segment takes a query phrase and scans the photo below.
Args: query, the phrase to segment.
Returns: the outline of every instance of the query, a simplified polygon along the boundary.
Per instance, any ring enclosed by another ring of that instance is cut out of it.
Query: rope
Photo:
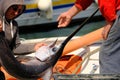
[[[87,54],[82,61],[77,67],[74,71],[73,74],[75,74],[82,65],[85,60],[89,57],[94,54],[100,50],[100,47],[92,51],[87,53]],[[80,73],[81,73],[81,72],[80,71]]]

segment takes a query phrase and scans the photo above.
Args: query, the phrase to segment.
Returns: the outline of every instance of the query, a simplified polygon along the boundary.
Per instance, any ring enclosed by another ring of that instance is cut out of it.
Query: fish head
[[[46,45],[39,48],[35,53],[35,57],[41,61],[45,61],[50,59],[52,56],[53,55],[56,53],[57,49],[56,44],[58,39],[57,38],[54,42],[46,46]]]

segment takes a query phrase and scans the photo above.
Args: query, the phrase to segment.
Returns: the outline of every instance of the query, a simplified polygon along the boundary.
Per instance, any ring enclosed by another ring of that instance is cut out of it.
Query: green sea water
[[[49,26],[49,29],[47,29],[47,26],[45,29],[37,28],[35,25],[33,29],[32,28],[30,32],[30,29],[28,32],[24,33],[23,34],[21,29],[20,36],[21,38],[28,39],[34,39],[43,38],[58,37],[62,37],[70,35],[70,34],[78,28],[81,23],[77,22],[78,23],[70,24],[68,27],[64,28],[58,28],[55,26],[57,28],[50,27],[53,25]],[[96,21],[85,24],[83,28],[80,30],[79,31],[75,36],[79,36],[84,35],[90,32],[100,28],[105,25],[105,21],[103,20],[99,20],[101,21]],[[41,26],[39,27],[43,27],[45,26]],[[25,30],[27,31],[27,29]]]

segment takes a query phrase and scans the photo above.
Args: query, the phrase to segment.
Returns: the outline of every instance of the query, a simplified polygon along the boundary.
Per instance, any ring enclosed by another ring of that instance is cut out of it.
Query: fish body
[[[53,57],[55,56],[51,56],[51,58],[49,60],[45,61],[41,61],[35,57],[32,57],[30,60],[23,62],[18,61],[15,57],[12,51],[10,50],[6,40],[3,34],[3,33],[0,32],[0,62],[1,64],[8,73],[13,76],[17,78],[17,79],[24,80],[32,80],[40,78],[45,76],[46,73],[47,75],[47,70],[50,74],[51,73],[50,75],[49,73],[50,77],[52,73],[51,71],[53,66],[55,66],[50,63],[54,62],[58,62],[53,60],[55,60]],[[54,47],[49,47],[49,49],[51,49]]]
[[[50,46],[49,47],[48,49],[51,49],[54,54],[50,56],[51,57],[46,60],[40,61],[41,60],[37,57],[38,58],[34,57],[32,57],[34,58],[26,62],[24,62],[22,63],[17,60],[14,56],[12,51],[11,51],[5,38],[3,34],[4,34],[4,32],[0,32],[0,62],[1,64],[8,73],[17,78],[21,80],[32,80],[37,79],[41,77],[45,78],[44,79],[44,80],[48,80],[46,79],[50,80],[50,78],[47,78],[45,77],[47,73],[45,75],[46,70],[49,74],[49,71],[51,75],[52,74],[50,70],[52,69],[57,62],[60,57],[61,57],[63,50],[65,46],[72,37],[87,23],[95,14],[99,9],[96,9],[98,10],[94,10],[96,11],[82,23],[77,29],[73,32],[60,44],[59,48],[55,48],[55,46],[56,40],[53,44],[55,44]]]

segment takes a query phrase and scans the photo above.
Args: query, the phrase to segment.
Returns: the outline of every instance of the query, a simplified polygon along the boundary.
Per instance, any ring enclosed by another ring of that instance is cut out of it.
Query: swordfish
[[[58,60],[62,53],[63,49],[63,47],[61,47],[58,49],[55,45],[55,44],[57,41],[57,39],[54,43],[53,41],[53,44],[49,45],[48,46],[46,50],[51,51],[50,53],[52,54],[47,60],[43,61],[42,62],[39,58],[39,55],[36,56],[31,58],[29,61],[22,62],[18,61],[14,55],[14,54],[10,49],[4,36],[4,32],[0,32],[0,62],[3,68],[11,75],[18,79],[23,80],[32,80],[40,78],[43,78],[45,80],[50,80],[52,73],[52,69]],[[47,74],[47,78],[46,76]]]
[[[18,61],[14,56],[13,52],[10,50],[8,45],[4,36],[4,32],[0,32],[0,62],[1,64],[8,73],[17,78],[21,80],[32,80],[37,79],[41,77],[43,77],[44,80],[50,80],[49,79],[51,78],[47,78],[45,79],[45,77],[47,73],[45,74],[45,72],[49,72],[50,73],[53,71],[50,71],[54,66],[58,60],[61,56],[64,48],[65,46],[72,37],[87,23],[95,14],[99,9],[96,9],[98,10],[94,10],[96,11],[88,18],[73,32],[62,42],[58,48],[55,47],[56,40],[53,44],[53,45],[48,48],[48,49],[52,51],[50,52],[54,54],[47,59],[48,60],[42,61],[40,60],[38,56],[37,55],[37,59],[36,57],[32,57],[34,58],[24,63],[23,61],[23,63]]]

